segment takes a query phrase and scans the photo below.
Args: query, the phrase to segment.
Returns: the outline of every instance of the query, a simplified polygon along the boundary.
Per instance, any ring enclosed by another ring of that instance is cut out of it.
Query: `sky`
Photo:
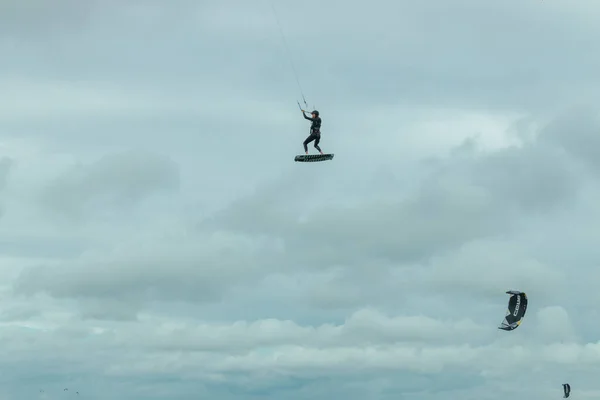
[[[600,246],[600,73],[600,4],[595,0],[379,0],[351,3],[331,0],[277,1],[257,0],[200,1],[114,0],[1,0],[0,15],[0,400],[46,399],[135,400],[256,400],[261,399],[434,400],[559,399],[565,382],[572,384],[572,399],[599,399],[600,349]],[[321,148],[336,158],[322,163],[294,163],[310,128],[295,104],[302,94],[323,118]],[[527,292],[529,305],[523,324],[513,332],[498,331],[508,303],[507,289]]]

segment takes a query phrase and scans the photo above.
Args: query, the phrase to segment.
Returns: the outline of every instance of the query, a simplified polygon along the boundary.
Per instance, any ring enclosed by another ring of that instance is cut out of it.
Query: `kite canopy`
[[[568,398],[570,394],[571,389],[570,384],[566,383],[568,384],[563,384],[564,396],[564,398]]]
[[[298,162],[317,162],[329,160],[333,160],[334,154],[319,154],[317,155],[298,155],[295,157],[295,161]]]
[[[507,331],[511,331],[515,329],[520,325],[525,314],[527,309],[528,301],[526,294],[524,292],[516,291],[506,291],[506,294],[510,294],[511,296],[509,300],[508,307],[505,318],[501,324],[498,328]]]

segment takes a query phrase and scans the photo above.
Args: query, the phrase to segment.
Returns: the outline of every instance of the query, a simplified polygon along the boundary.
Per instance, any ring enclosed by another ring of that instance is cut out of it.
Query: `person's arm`
[[[307,116],[305,111],[303,110],[301,110],[303,114],[304,118],[312,122],[314,122],[315,119],[312,118]]]

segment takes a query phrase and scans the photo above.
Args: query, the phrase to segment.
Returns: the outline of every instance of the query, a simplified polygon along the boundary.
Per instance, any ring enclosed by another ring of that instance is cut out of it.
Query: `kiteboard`
[[[333,160],[334,154],[316,154],[314,155],[298,155],[295,157],[295,161],[298,162],[317,162],[329,160]]]

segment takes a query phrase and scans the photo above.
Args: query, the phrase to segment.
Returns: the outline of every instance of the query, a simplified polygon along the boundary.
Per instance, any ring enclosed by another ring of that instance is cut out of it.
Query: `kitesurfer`
[[[320,138],[321,134],[320,136],[321,119],[317,110],[313,110],[311,113],[311,117],[308,117],[305,110],[301,110],[305,119],[310,120],[312,123],[310,129],[310,134],[303,143],[304,149],[306,154],[308,155],[308,149],[307,145],[314,140],[314,147],[318,150],[320,154],[324,154],[319,146]]]

